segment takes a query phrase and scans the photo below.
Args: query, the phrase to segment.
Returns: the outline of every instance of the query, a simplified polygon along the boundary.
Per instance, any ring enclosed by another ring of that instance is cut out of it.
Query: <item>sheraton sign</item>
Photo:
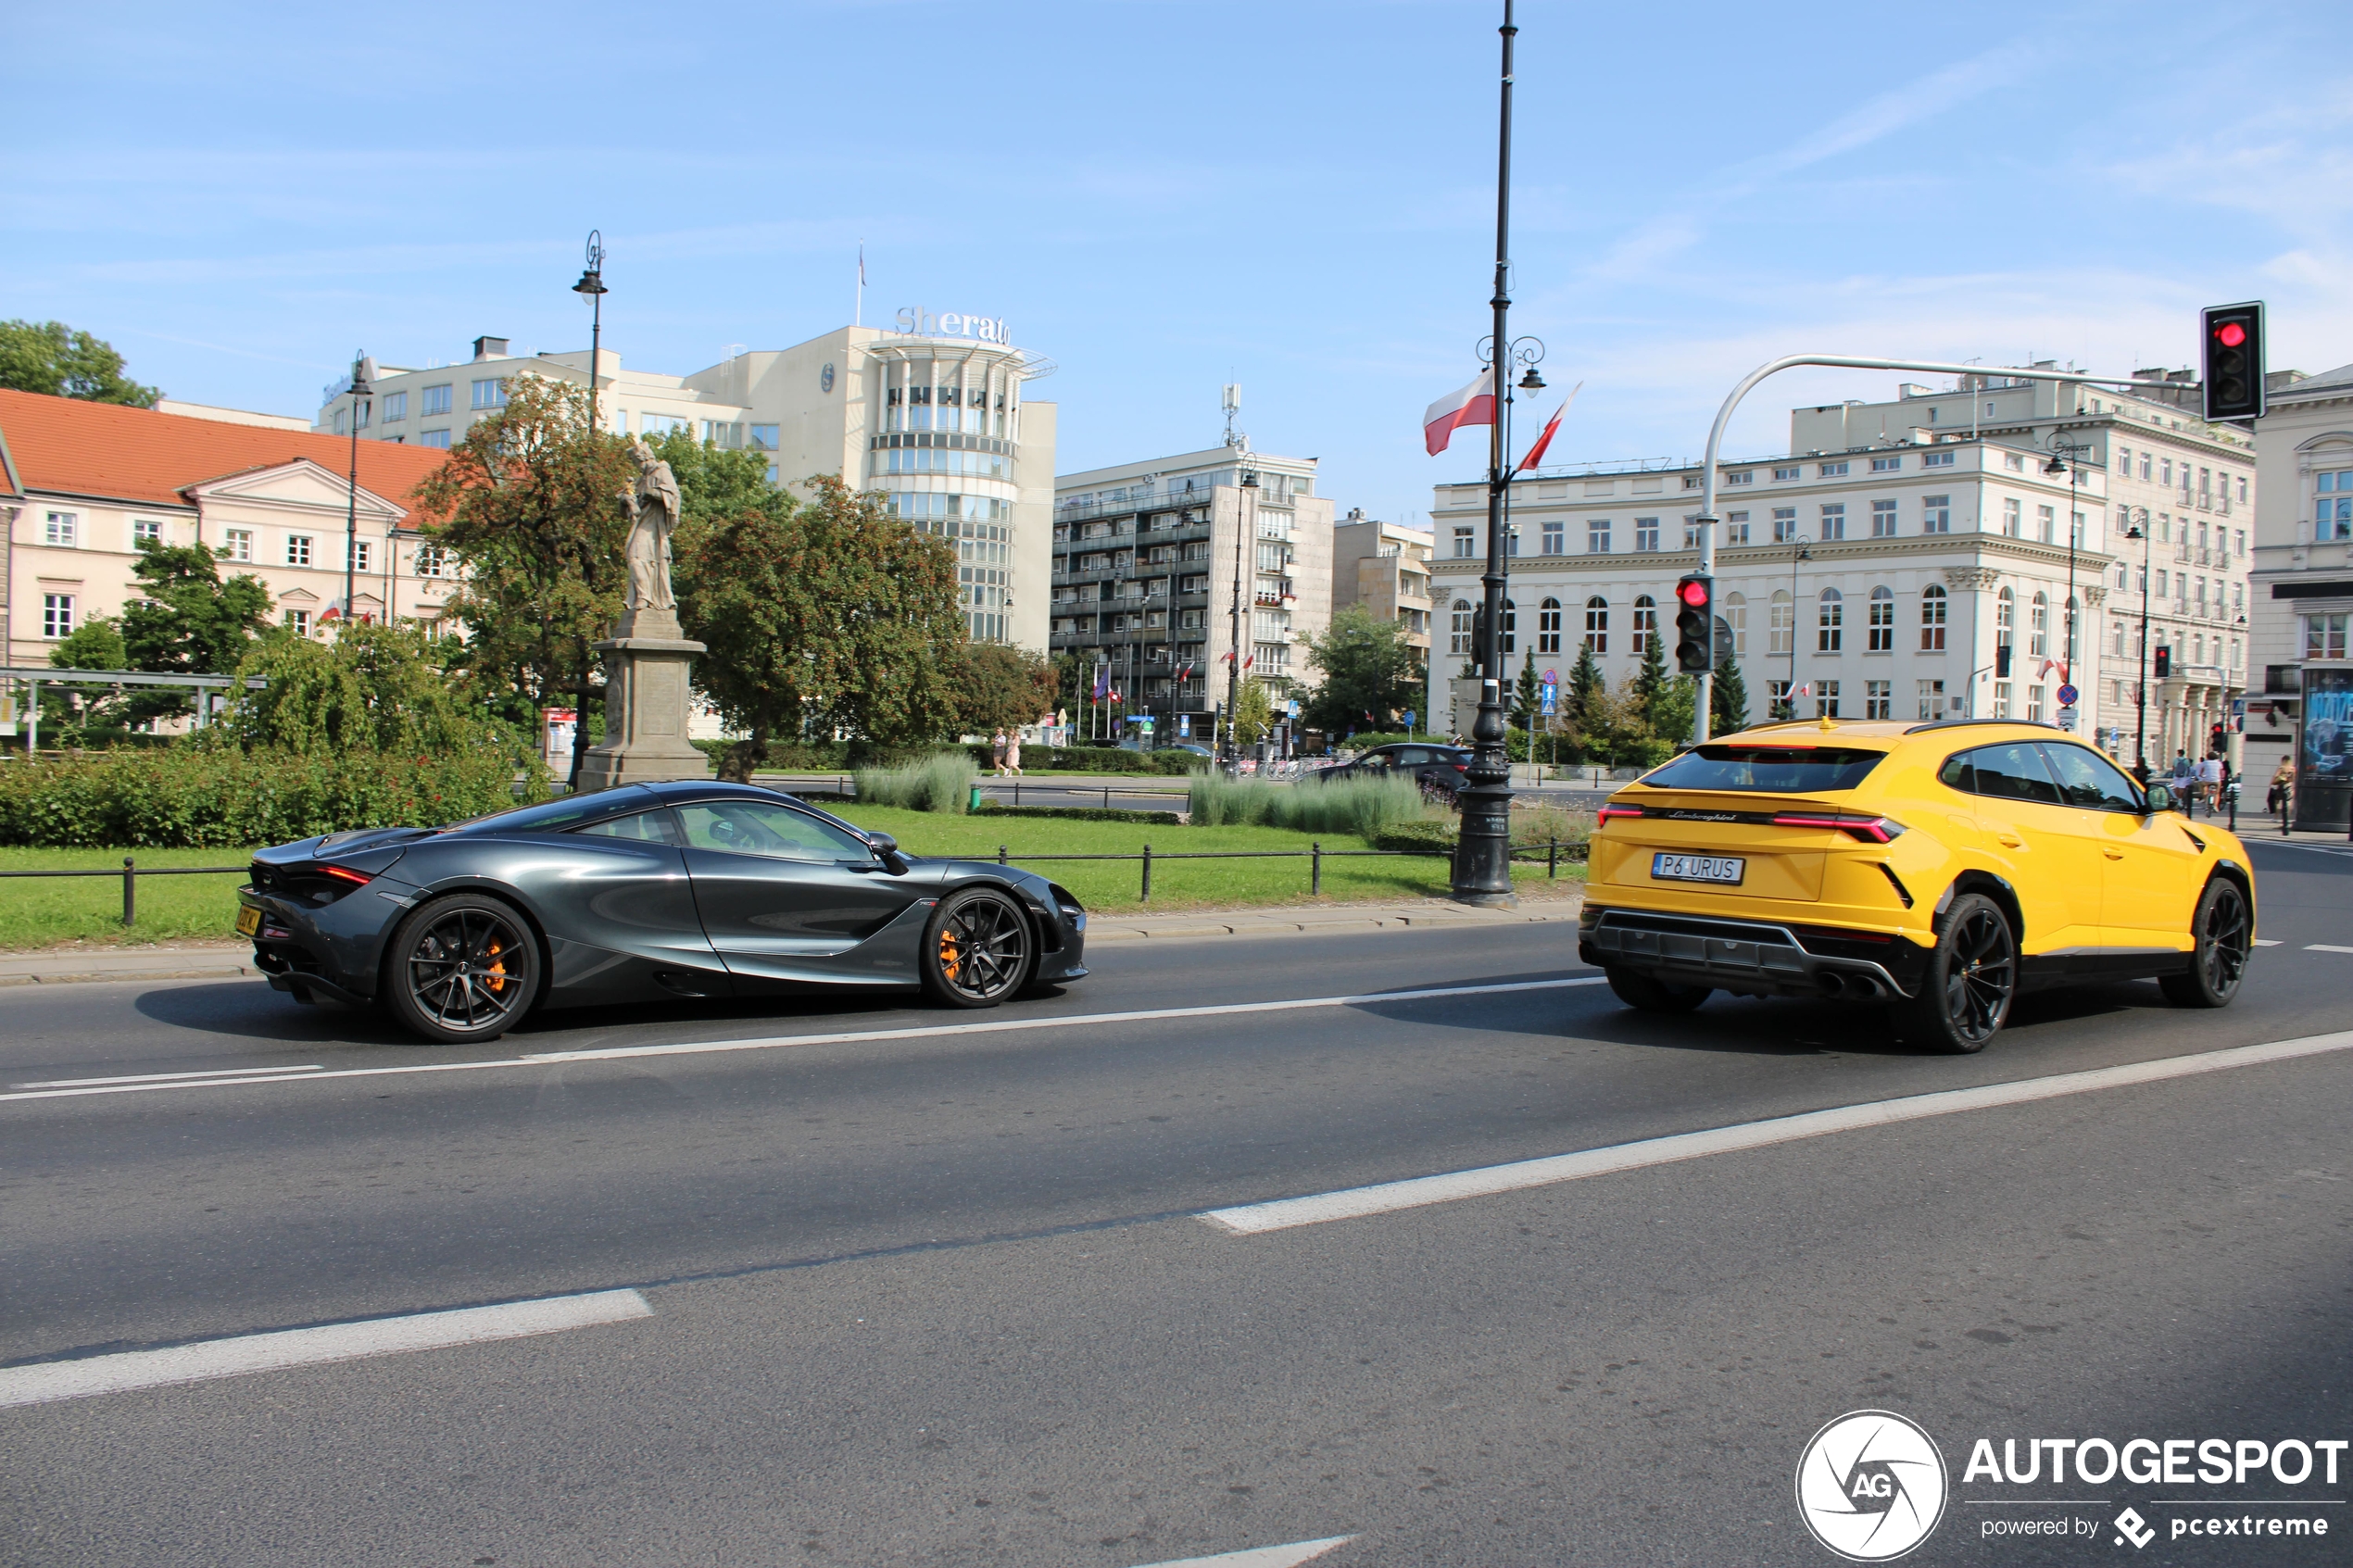
[[[900,307],[896,313],[897,328],[901,334],[971,339],[1010,347],[1010,330],[1004,319],[948,311],[935,313],[924,307]]]

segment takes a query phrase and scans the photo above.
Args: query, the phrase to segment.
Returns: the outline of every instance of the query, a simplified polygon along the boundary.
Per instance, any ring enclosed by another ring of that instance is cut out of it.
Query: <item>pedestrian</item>
[[[2292,795],[2296,773],[2293,759],[2284,756],[2270,783],[2267,797],[2267,811],[2275,812],[2284,810]]]
[[[1023,771],[1021,763],[1022,737],[1017,730],[1008,734],[1004,752],[1003,764],[1005,771],[1014,777],[1020,777]]]
[[[2223,760],[2218,756],[2209,756],[2199,764],[2199,780],[2202,793],[2207,798],[2209,814],[2218,814],[2221,809],[2224,770]]]
[[[992,768],[995,774],[1002,776],[1005,771],[1005,762],[1008,746],[1008,735],[1000,725],[994,734],[991,740]]]
[[[2183,789],[2194,774],[2195,766],[2183,748],[2177,748],[2177,753],[2171,766],[2171,774],[2177,790]]]

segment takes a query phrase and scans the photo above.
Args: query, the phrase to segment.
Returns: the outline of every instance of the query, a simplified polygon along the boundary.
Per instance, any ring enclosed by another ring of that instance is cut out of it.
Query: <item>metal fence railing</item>
[[[137,869],[134,857],[125,857],[120,869],[47,870],[0,871],[0,878],[80,878],[107,877],[120,878],[122,897],[121,924],[127,928],[134,924],[136,916],[136,884],[141,876],[244,874],[250,871],[249,865],[224,867],[182,867]]]
[[[1155,862],[1176,859],[1310,859],[1310,896],[1321,896],[1324,860],[1347,858],[1399,858],[1452,859],[1452,849],[1357,850],[1324,850],[1317,841],[1307,850],[1274,851],[1201,851],[1154,852],[1149,842],[1141,846],[1139,854],[1053,854],[1012,856],[1007,846],[1000,845],[996,863],[1003,865],[1077,861],[1136,861],[1140,863],[1139,901],[1150,903],[1152,890],[1152,869]],[[1542,858],[1548,879],[1557,879],[1560,863],[1565,859],[1573,863],[1585,859],[1586,843],[1554,839],[1541,843],[1512,847],[1508,854],[1515,861]]]

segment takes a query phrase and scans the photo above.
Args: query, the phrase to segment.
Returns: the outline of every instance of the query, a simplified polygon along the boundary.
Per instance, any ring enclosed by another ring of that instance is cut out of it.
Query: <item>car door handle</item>
[[[2022,838],[2009,834],[1998,834],[1997,840],[2005,847],[2014,848],[2023,847],[2024,842]]]
[[[2113,848],[2104,848],[2103,852],[2106,858],[2110,860],[2121,860],[2124,857],[2120,850]]]

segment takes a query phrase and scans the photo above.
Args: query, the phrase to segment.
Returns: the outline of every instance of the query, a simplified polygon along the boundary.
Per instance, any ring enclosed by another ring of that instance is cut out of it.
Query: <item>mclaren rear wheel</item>
[[[500,899],[478,895],[454,894],[423,903],[399,922],[388,945],[383,995],[387,1010],[398,1022],[430,1040],[447,1043],[477,1042],[497,1037],[522,1020],[536,999],[544,968],[536,937],[516,909]]]
[[[942,898],[926,929],[919,961],[923,988],[935,1001],[959,1008],[991,1008],[1020,991],[1036,967],[1037,943],[1026,914],[1010,895],[990,887],[969,887]]]

